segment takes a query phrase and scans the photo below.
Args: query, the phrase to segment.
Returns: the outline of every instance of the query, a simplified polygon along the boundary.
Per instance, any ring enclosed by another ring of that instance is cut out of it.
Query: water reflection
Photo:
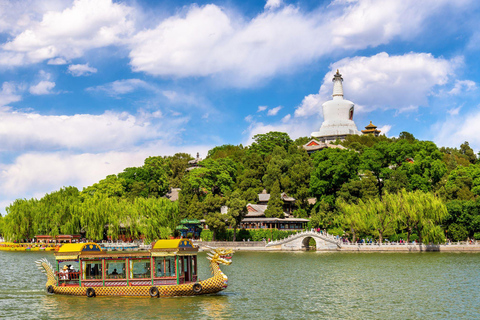
[[[233,265],[221,269],[229,276],[229,288],[218,295],[192,297],[170,298],[99,297],[91,299],[84,297],[47,295],[44,290],[46,277],[35,269],[34,261],[42,256],[31,253],[16,253],[6,254],[0,251],[0,319],[63,319],[67,318],[120,319],[172,319],[279,318],[297,318],[301,319],[320,318],[390,319],[394,318],[429,319],[445,318],[466,319],[480,318],[480,254],[413,253],[379,254],[349,254],[345,253],[319,254],[314,252],[298,253],[270,253],[240,252],[235,255]],[[200,256],[199,265],[202,280],[210,276],[207,260]]]
[[[212,319],[219,319],[224,317],[227,311],[228,297],[224,295],[218,295],[214,296],[210,296],[204,297],[199,305],[201,310],[201,315]]]

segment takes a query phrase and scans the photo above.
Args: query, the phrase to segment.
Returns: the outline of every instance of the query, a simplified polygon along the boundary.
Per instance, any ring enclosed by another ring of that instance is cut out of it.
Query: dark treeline
[[[333,234],[345,235],[354,240],[360,238],[419,240],[425,242],[442,242],[446,237],[455,241],[480,237],[480,163],[467,141],[458,148],[438,148],[433,142],[416,140],[410,133],[402,132],[398,138],[376,137],[370,135],[350,136],[344,141],[335,143],[346,148],[328,148],[309,155],[301,146],[311,139],[305,136],[294,141],[285,133],[272,132],[255,136],[252,145],[248,147],[229,145],[218,146],[210,150],[205,160],[200,162],[200,167],[188,171],[188,161],[193,159],[189,154],[179,154],[167,157],[147,157],[143,166],[128,168],[116,175],[111,175],[81,191],[73,187],[67,187],[47,195],[41,199],[18,199],[6,209],[7,215],[0,219],[0,231],[7,239],[19,241],[40,234],[84,234],[88,239],[100,240],[109,237],[116,239],[122,234],[135,238],[142,235],[148,240],[173,236],[176,227],[183,218],[205,219],[211,230],[219,235],[225,234],[226,228],[233,228],[233,240],[239,224],[246,213],[246,203],[257,203],[259,193],[266,189],[271,195],[266,216],[283,218],[281,195],[282,191],[296,199],[295,217],[310,218],[311,227],[328,229]],[[179,200],[174,203],[163,197],[172,188],[181,188]],[[221,214],[220,209],[225,204],[229,208],[227,214]],[[316,198],[315,205],[308,198]]]

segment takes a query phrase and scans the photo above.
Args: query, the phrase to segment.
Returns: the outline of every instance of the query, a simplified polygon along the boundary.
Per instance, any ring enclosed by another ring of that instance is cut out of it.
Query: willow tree
[[[367,222],[365,214],[366,214],[365,206],[363,202],[359,205],[354,204],[350,204],[342,200],[337,201],[337,206],[340,213],[338,220],[342,226],[349,229],[352,234],[352,242],[356,242],[357,233],[361,231],[367,231]]]
[[[398,209],[396,201],[396,195],[387,193],[386,193],[381,199],[377,198],[373,198],[369,199],[365,202],[359,199],[360,210],[365,211],[366,215],[366,222],[374,232],[378,234],[379,242],[382,243],[384,235],[394,233],[398,222]]]
[[[3,222],[4,226],[3,225],[4,230],[3,230],[5,238],[12,241],[20,241],[27,238],[31,238],[35,236],[35,230],[33,218],[34,217],[33,213],[37,200],[33,199],[28,200],[26,199],[17,199],[11,205],[6,208],[7,215],[5,217]]]
[[[397,206],[400,224],[407,230],[407,241],[410,241],[410,236],[414,230],[416,231],[419,237],[419,241],[438,243],[444,241],[444,237],[442,228],[439,225],[448,215],[447,209],[441,200],[431,193],[425,192],[418,190],[414,192],[408,192],[404,189],[398,194],[397,201]]]
[[[164,198],[151,198],[147,199],[141,198],[136,198],[133,205],[138,214],[136,218],[137,219],[138,233],[143,234],[145,241],[152,241],[158,239],[165,239],[172,235],[174,229],[179,223],[180,219],[178,209],[178,203]]]
[[[104,237],[105,228],[108,224],[110,219],[110,214],[112,210],[112,204],[117,200],[114,198],[109,198],[105,195],[101,194],[95,194],[91,197],[86,198],[80,207],[81,220],[81,224],[86,234],[86,239],[98,240],[102,240]]]
[[[421,220],[420,218],[416,226],[421,242],[430,243],[440,243],[445,241],[445,235],[443,230],[440,226],[440,224],[448,215],[447,209],[444,203],[432,193],[426,193],[418,192],[418,198],[419,206],[423,207],[420,214]]]

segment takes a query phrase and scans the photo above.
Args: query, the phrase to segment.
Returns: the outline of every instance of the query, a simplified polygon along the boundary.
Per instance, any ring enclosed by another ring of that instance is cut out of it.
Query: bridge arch
[[[306,236],[308,237],[304,237],[302,241],[302,249],[309,251],[312,250],[316,250],[317,248],[317,243],[319,239],[315,239],[317,238],[310,236]],[[310,245],[310,244],[313,239],[313,246]]]
[[[305,250],[309,247],[309,243],[310,239],[314,239],[316,246],[316,250],[338,250],[341,246],[341,242],[335,237],[326,233],[317,232],[310,230],[308,231],[304,231],[299,233],[293,234],[283,239],[270,242],[265,246],[269,247],[273,247],[284,250]]]

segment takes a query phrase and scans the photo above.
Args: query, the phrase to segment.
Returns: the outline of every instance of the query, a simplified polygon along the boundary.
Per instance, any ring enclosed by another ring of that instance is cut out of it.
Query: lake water
[[[232,266],[220,266],[229,277],[228,289],[216,295],[191,297],[154,299],[150,298],[106,297],[93,298],[53,295],[45,294],[46,275],[37,270],[34,261],[45,256],[53,263],[53,253],[36,253],[0,252],[0,319],[155,319],[159,318],[168,319],[336,319],[340,318],[359,319],[480,319],[480,253],[328,253],[306,252],[287,253],[283,252],[239,252],[234,255]],[[199,274],[202,280],[209,277],[210,273],[205,254],[199,253]]]

